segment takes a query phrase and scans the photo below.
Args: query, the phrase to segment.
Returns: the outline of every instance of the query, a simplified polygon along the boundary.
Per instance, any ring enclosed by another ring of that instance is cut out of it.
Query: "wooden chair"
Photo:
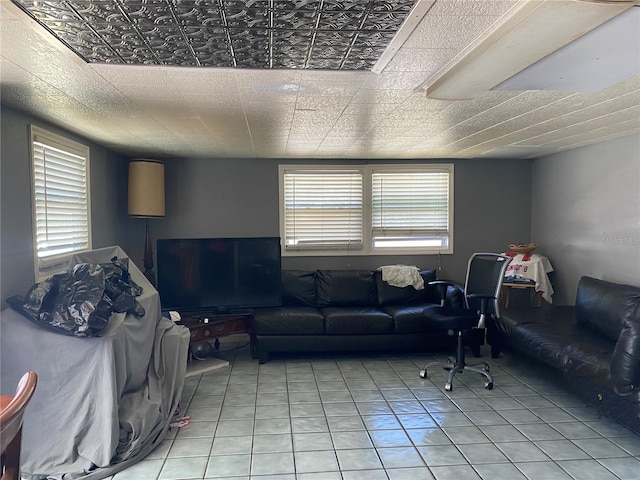
[[[19,381],[14,397],[9,395],[0,397],[1,410],[0,411],[0,442],[2,458],[2,476],[1,480],[20,480],[20,465],[21,439],[23,419],[25,410],[33,395],[37,384],[37,374],[34,372],[26,372]]]

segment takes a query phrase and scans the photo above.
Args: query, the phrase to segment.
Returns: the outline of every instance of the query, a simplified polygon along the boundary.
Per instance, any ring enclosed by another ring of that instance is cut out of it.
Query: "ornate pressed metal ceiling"
[[[369,70],[375,64],[415,4],[417,0],[357,0],[345,1],[323,0],[153,0],[39,1],[13,0],[16,4],[88,63],[102,63],[220,67],[322,69],[339,70]]]

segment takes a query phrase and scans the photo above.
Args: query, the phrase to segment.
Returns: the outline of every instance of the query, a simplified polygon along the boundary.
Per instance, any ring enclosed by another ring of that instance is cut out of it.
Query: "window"
[[[422,248],[434,248],[440,251],[447,251],[449,240],[449,171],[434,169],[430,171],[373,171],[372,178],[372,239],[374,249],[417,247]]]
[[[352,170],[303,170],[286,170],[283,177],[284,193],[284,245],[287,250],[300,250],[361,249],[363,244],[363,178],[361,172]]]
[[[281,233],[285,255],[395,254],[436,253],[452,253],[453,237],[453,165],[431,165],[402,166],[382,165],[329,167],[309,166],[280,166],[281,204]]]
[[[71,253],[91,249],[89,202],[89,148],[60,136],[31,125],[32,187],[33,224],[34,232],[34,248],[36,280],[40,280],[58,270]]]

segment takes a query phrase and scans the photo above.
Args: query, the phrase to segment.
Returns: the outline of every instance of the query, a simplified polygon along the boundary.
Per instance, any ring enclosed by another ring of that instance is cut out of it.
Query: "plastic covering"
[[[110,263],[102,264],[81,263],[32,286],[24,297],[17,295],[6,300],[10,305],[28,319],[35,323],[58,333],[80,337],[98,337],[106,327],[110,318],[113,313],[133,313],[139,317],[145,316],[145,310],[136,299],[144,291],[129,277],[128,258],[120,259],[113,257]]]

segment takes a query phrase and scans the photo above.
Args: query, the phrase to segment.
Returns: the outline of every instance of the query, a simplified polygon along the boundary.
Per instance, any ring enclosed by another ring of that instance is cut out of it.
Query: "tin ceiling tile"
[[[86,62],[138,65],[166,65],[204,67],[224,67],[265,69],[280,68],[345,70],[370,70],[394,36],[415,4],[415,0],[369,0],[327,1],[317,0],[267,1],[199,0],[81,1],[58,1],[36,2],[23,0],[12,1]]]

